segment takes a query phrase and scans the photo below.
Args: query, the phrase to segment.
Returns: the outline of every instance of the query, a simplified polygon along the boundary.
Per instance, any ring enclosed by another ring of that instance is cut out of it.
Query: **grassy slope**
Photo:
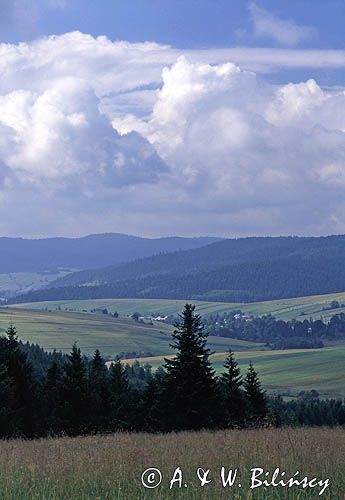
[[[287,395],[296,395],[299,391],[317,389],[323,397],[345,397],[345,346],[339,346],[321,349],[305,350],[261,351],[240,352],[236,353],[236,358],[244,374],[251,360],[252,361],[266,390]],[[222,371],[226,353],[216,353],[211,358],[213,366],[218,372]],[[163,363],[163,356],[158,356],[140,360],[151,364],[155,369]]]
[[[345,292],[340,293],[312,296],[253,303],[234,303],[193,301],[197,306],[198,312],[202,315],[208,314],[214,312],[221,312],[236,309],[240,309],[246,312],[260,315],[270,313],[278,318],[286,320],[295,318],[302,320],[311,316],[318,320],[321,316],[326,319],[338,312],[345,312],[345,307],[334,310],[323,310],[323,308],[327,308],[332,300],[336,300],[340,303],[345,303]],[[105,307],[112,312],[117,311],[121,314],[130,314],[137,311],[143,314],[151,312],[155,312],[163,314],[178,314],[182,309],[185,301],[181,300],[137,299],[98,299],[96,300],[39,302],[27,304],[20,304],[14,307],[19,307],[27,309],[43,309],[47,307],[52,310],[58,307],[77,310],[90,309],[97,307]]]
[[[51,282],[70,273],[66,271],[57,271],[55,272],[22,272],[14,273],[0,274],[0,297],[4,292],[14,294],[25,293],[34,289],[38,289],[47,285]]]
[[[15,325],[22,340],[37,343],[48,350],[57,349],[65,352],[70,351],[71,346],[76,340],[83,353],[92,354],[97,347],[106,355],[113,356],[121,352],[151,352],[155,354],[168,354],[170,350],[169,345],[172,326],[156,322],[152,325],[139,323],[130,318],[121,317],[116,319],[106,315],[68,312],[61,311],[38,311],[19,309],[12,309],[2,308],[0,312],[0,330],[4,331],[12,320]],[[246,349],[257,348],[258,343],[215,337],[211,337],[209,345],[212,350],[225,351],[230,347],[236,351]]]
[[[58,500],[92,500],[97,499],[120,500],[178,500],[207,500],[238,499],[275,500],[344,499],[345,483],[344,461],[345,447],[345,431],[341,429],[310,429],[269,429],[214,432],[185,433],[164,435],[134,434],[116,434],[108,436],[93,436],[80,438],[44,439],[36,441],[0,441],[0,484],[1,498],[5,500],[37,500],[41,499]],[[297,487],[280,489],[272,487],[249,490],[250,469],[254,467],[260,467],[272,473],[277,466],[286,472],[286,480],[298,470],[300,479],[306,476],[330,481],[330,486],[320,498],[320,488],[308,489]],[[155,467],[162,471],[163,483],[156,489],[144,489],[141,483],[141,473],[149,467]],[[228,470],[238,468],[238,477],[233,487],[222,488],[219,478],[222,465]],[[173,471],[180,466],[184,474],[183,483],[188,487],[168,489]],[[213,481],[201,488],[195,472],[199,468],[210,469],[208,478]]]
[[[142,361],[157,366],[162,363],[164,355],[169,354],[169,346],[171,326],[155,322],[153,326],[137,323],[128,317],[115,319],[102,315],[94,315],[83,313],[33,311],[18,309],[0,309],[0,327],[4,330],[12,319],[18,330],[20,338],[38,343],[47,349],[54,348],[68,352],[75,339],[84,353],[92,353],[97,346],[105,355],[114,356],[120,352],[151,352],[160,356],[152,358],[143,358]],[[216,350],[219,354],[214,355],[213,362],[216,369],[220,372],[225,356],[224,352],[230,347],[236,351],[248,351],[236,353],[242,369],[246,368],[251,359],[258,371],[266,389],[296,393],[303,389],[317,389],[325,396],[345,396],[344,378],[345,374],[345,346],[337,346],[316,350],[258,351],[258,344],[244,342],[228,339],[211,337],[209,344],[212,350]]]
[[[185,301],[135,299],[102,299],[102,300],[41,303],[21,305],[13,309],[15,315],[14,319],[24,337],[38,342],[48,348],[55,347],[68,350],[75,338],[79,338],[79,346],[88,353],[98,346],[105,352],[111,355],[121,351],[140,351],[151,352],[161,356],[154,359],[144,359],[157,367],[162,361],[162,356],[168,353],[166,347],[168,343],[169,327],[161,324],[154,327],[144,327],[136,325],[129,319],[121,319],[118,323],[99,316],[91,316],[87,314],[22,311],[22,307],[35,309],[48,307],[52,310],[58,307],[80,310],[85,309],[89,310],[95,307],[107,307],[109,311],[117,311],[121,314],[157,312],[163,314],[174,314],[181,311]],[[338,343],[326,349],[273,352],[261,351],[253,352],[255,344],[237,345],[235,340],[230,342],[226,339],[212,339],[211,348],[219,352],[225,351],[230,347],[236,351],[252,348],[250,353],[238,353],[237,357],[243,369],[253,360],[267,390],[297,393],[303,389],[318,389],[323,396],[345,396],[345,388],[343,382],[345,374],[345,346]],[[341,303],[345,303],[345,293],[247,304],[235,304],[208,302],[197,302],[197,308],[201,315],[216,311],[223,311],[238,308],[254,314],[263,314],[270,313],[285,320],[295,318],[302,320],[310,316],[326,318],[344,309],[322,311],[333,300],[337,300]],[[214,356],[216,370],[221,370],[224,354]],[[0,315],[0,327],[10,318],[4,320],[3,311]],[[27,317],[20,321],[20,313]]]

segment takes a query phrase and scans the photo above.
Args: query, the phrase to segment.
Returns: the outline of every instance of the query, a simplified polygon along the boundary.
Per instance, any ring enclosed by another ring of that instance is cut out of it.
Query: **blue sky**
[[[345,205],[343,198],[345,183],[345,53],[343,34],[345,4],[343,0],[263,1],[221,0],[0,0],[0,69],[2,76],[0,83],[0,234],[25,236],[74,235],[111,231],[153,236],[174,234],[238,236],[257,234],[323,234],[345,232]]]
[[[105,34],[113,39],[124,39],[134,42],[148,40],[170,44],[180,47],[220,47],[238,44],[261,46],[278,46],[275,42],[268,38],[260,40],[252,36],[251,21],[249,13],[249,2],[241,0],[100,0],[96,2],[91,0],[56,0],[56,2],[43,2],[36,7],[32,7],[33,2],[23,2],[25,8],[35,17],[35,21],[22,19],[11,32],[3,32],[2,41],[19,41],[23,39],[52,34],[61,34],[68,31],[78,30],[95,35]],[[343,23],[345,12],[345,3],[341,0],[291,0],[287,1],[263,0],[259,2],[260,7],[283,19],[292,19],[296,24],[315,27],[317,33],[313,40],[304,41],[302,45],[323,48],[344,48]],[[9,12],[9,18],[14,4],[13,0],[2,0],[0,4]]]

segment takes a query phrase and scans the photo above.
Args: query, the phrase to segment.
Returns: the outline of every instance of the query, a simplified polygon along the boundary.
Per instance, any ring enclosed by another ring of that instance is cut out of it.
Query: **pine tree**
[[[15,427],[15,421],[12,417],[12,411],[14,399],[14,391],[13,382],[9,376],[6,366],[4,364],[0,364],[0,438],[7,438],[14,434],[16,430]]]
[[[131,392],[125,369],[122,364],[120,359],[116,359],[111,365],[109,372],[110,406],[111,404],[111,426],[113,430],[126,429],[130,428],[133,425],[133,421],[131,411],[132,403]]]
[[[265,392],[262,388],[258,375],[253,366],[251,362],[244,380],[244,386],[245,394],[247,402],[247,414],[250,421],[256,422],[260,421],[266,416],[267,412],[267,405]]]
[[[86,415],[87,411],[87,380],[85,364],[79,348],[74,344],[71,352],[68,356],[68,360],[64,366],[64,375],[62,393],[63,391],[64,407],[64,413],[67,433],[75,434],[86,432],[87,419]]]
[[[89,390],[91,426],[98,431],[106,429],[110,414],[110,397],[108,379],[109,381],[108,370],[102,357],[100,351],[96,348],[91,364],[89,379]]]
[[[210,351],[206,346],[208,334],[204,331],[200,315],[194,314],[195,306],[186,303],[183,313],[180,317],[180,322],[175,325],[176,329],[172,334],[173,342],[171,346],[176,352],[176,357],[172,359],[165,359],[166,374],[163,385],[162,396],[162,408],[165,419],[166,430],[213,428],[216,424],[217,396],[217,388],[214,371],[209,361]]]
[[[236,426],[244,424],[245,414],[245,408],[246,404],[244,394],[242,389],[243,381],[238,364],[234,358],[234,354],[230,349],[224,365],[225,371],[221,376],[220,381],[220,385],[224,409],[224,422],[226,426]]]
[[[60,365],[55,360],[47,371],[46,380],[44,388],[45,402],[46,424],[48,433],[54,434],[63,431],[63,371]]]
[[[13,392],[12,393],[12,400],[11,411],[12,417],[17,434],[32,437],[36,435],[39,426],[38,413],[39,406],[37,401],[38,395],[32,373],[32,366],[27,361],[27,355],[21,350],[17,335],[17,331],[12,323],[6,332],[6,336],[2,341],[3,348],[0,357],[0,361],[6,369],[7,374],[12,383]]]
[[[161,430],[162,415],[161,414],[160,407],[161,395],[165,373],[161,366],[159,367],[155,374],[151,374],[142,393],[142,411],[143,417],[142,421],[143,429],[147,432],[156,432]]]

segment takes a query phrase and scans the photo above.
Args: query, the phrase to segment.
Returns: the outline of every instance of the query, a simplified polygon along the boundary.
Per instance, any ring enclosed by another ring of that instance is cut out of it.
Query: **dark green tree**
[[[244,385],[238,364],[234,357],[234,354],[230,349],[224,365],[225,370],[222,374],[220,380],[220,386],[223,404],[223,414],[224,422],[227,427],[243,425],[244,424],[246,403],[242,386]]]
[[[14,389],[13,382],[9,376],[6,366],[3,364],[0,365],[0,438],[7,438],[14,434],[16,430],[15,427],[16,422],[13,419],[12,411],[14,400]]]
[[[120,359],[116,359],[111,365],[109,372],[110,407],[110,417],[111,421],[110,425],[113,430],[128,429],[132,426],[133,422],[132,409],[132,396],[126,372]]]
[[[44,393],[46,420],[46,424],[48,433],[51,434],[59,433],[63,431],[63,404],[63,371],[60,365],[55,360],[47,371],[46,379],[44,389]]]
[[[96,431],[106,430],[110,415],[110,402],[109,379],[108,370],[102,357],[100,351],[96,348],[91,364],[89,378],[90,415],[91,425]]]
[[[68,360],[64,365],[64,371],[63,386],[62,390],[64,403],[64,412],[66,431],[72,434],[84,433],[87,429],[87,419],[86,417],[88,408],[87,387],[87,379],[85,363],[80,351],[76,344],[74,344],[71,352],[68,356]]]
[[[161,396],[165,374],[164,370],[159,366],[155,374],[151,374],[142,393],[142,413],[143,417],[142,422],[143,429],[147,432],[156,432],[162,429],[162,425],[163,415],[161,415],[160,406]]]
[[[38,384],[35,384],[33,377],[31,364],[27,362],[27,356],[20,347],[16,329],[12,323],[6,332],[6,337],[1,339],[2,346],[0,350],[0,364],[4,365],[8,377],[11,381],[13,390],[12,395],[11,412],[13,423],[15,427],[17,435],[24,435],[28,437],[34,437],[39,431],[39,420],[38,415],[39,411],[38,398]]]
[[[244,380],[244,384],[245,395],[247,403],[247,416],[249,420],[253,422],[257,422],[261,421],[266,416],[267,412],[267,402],[265,393],[261,385],[258,375],[253,366],[251,362]]]
[[[200,315],[195,314],[195,306],[186,304],[183,312],[180,316],[180,322],[175,325],[176,329],[172,334],[173,342],[170,346],[177,352],[174,359],[165,359],[165,366],[166,374],[163,385],[161,402],[166,430],[198,429],[215,427],[217,423],[217,386],[214,372],[209,361],[210,351],[206,346],[208,334],[204,331]]]

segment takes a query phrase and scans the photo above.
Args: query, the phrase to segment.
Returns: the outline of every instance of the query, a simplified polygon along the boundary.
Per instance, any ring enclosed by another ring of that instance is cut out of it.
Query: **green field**
[[[295,318],[301,320],[311,317],[318,319],[321,317],[327,319],[336,313],[345,312],[345,307],[329,310],[330,303],[335,299],[341,304],[345,304],[345,292],[332,294],[320,295],[270,301],[251,303],[233,303],[198,301],[189,301],[195,303],[198,311],[202,316],[214,312],[219,312],[230,311],[236,309],[240,309],[244,312],[251,313],[255,315],[261,315],[270,313],[279,319],[288,320]],[[137,311],[142,314],[157,313],[164,315],[169,314],[176,314],[181,312],[186,301],[182,300],[148,299],[97,299],[93,300],[86,300],[39,302],[24,304],[19,304],[14,307],[29,309],[47,309],[54,310],[58,308],[65,309],[69,309],[77,311],[90,310],[96,308],[106,308],[111,312],[117,311],[119,314],[126,315],[131,314]]]
[[[75,340],[84,353],[92,354],[97,347],[106,355],[112,357],[121,352],[154,353],[154,357],[144,357],[139,361],[151,363],[155,368],[163,362],[163,357],[169,354],[169,344],[172,327],[163,323],[146,324],[138,323],[128,317],[113,318],[105,315],[57,311],[38,311],[18,309],[0,309],[0,326],[3,332],[12,319],[22,340],[38,343],[48,350],[56,349],[65,352],[69,352],[72,344]],[[271,392],[281,392],[286,395],[294,395],[301,390],[317,389],[322,396],[345,396],[345,346],[337,344],[322,349],[302,350],[267,351],[260,344],[216,337],[210,337],[209,347],[217,352],[211,359],[217,371],[221,371],[226,351],[230,348],[236,352],[236,357],[244,371],[252,360],[266,389]]]
[[[126,316],[137,311],[144,315],[154,313],[163,315],[180,313],[185,301],[137,299],[100,299],[98,300],[45,302],[19,305],[13,307],[0,309],[0,328],[5,329],[12,317],[22,339],[38,343],[47,349],[56,349],[67,352],[76,339],[83,352],[90,354],[98,347],[105,355],[112,357],[121,352],[146,353],[142,360],[156,367],[162,363],[163,356],[169,354],[169,344],[172,327],[160,322],[153,322],[153,325],[138,323]],[[216,353],[212,360],[217,371],[221,371],[226,351],[230,348],[237,352],[237,359],[244,370],[252,360],[267,391],[294,395],[301,390],[317,389],[322,396],[345,397],[345,342],[327,343],[327,349],[303,350],[267,351],[262,344],[238,341],[231,339],[211,337],[209,345]],[[209,302],[196,302],[198,312],[203,315],[213,312],[221,312],[240,308],[244,311],[257,315],[270,313],[285,320],[296,318],[302,320],[306,317],[327,318],[345,308],[326,310],[332,300],[337,300],[340,304],[345,303],[345,293],[333,294],[247,304],[236,304]],[[91,314],[90,309],[107,308],[110,313],[116,311],[121,315],[117,319],[101,314]],[[152,353],[155,357],[147,358],[147,353]]]
[[[12,320],[16,327],[21,340],[37,343],[47,350],[57,349],[68,353],[76,340],[84,354],[92,354],[97,347],[103,354],[113,357],[122,352],[152,353],[156,355],[169,354],[170,350],[169,345],[170,337],[173,327],[161,322],[156,322],[152,324],[136,322],[132,318],[124,317],[114,318],[108,315],[59,311],[43,311],[27,310],[19,308],[1,308],[0,313],[0,331],[4,332]],[[210,337],[209,346],[212,350],[222,352],[230,348],[237,351],[248,349],[258,349],[262,344],[218,337]]]
[[[345,346],[339,346],[320,349],[309,349],[274,351],[260,351],[240,352],[236,353],[236,358],[244,374],[251,360],[259,373],[261,381],[268,392],[294,396],[303,390],[318,390],[322,397],[345,397]],[[219,373],[223,370],[223,366],[226,354],[222,353],[216,353],[211,358],[213,366]],[[159,356],[138,360],[143,362],[147,362],[155,368],[163,364],[163,356]]]

